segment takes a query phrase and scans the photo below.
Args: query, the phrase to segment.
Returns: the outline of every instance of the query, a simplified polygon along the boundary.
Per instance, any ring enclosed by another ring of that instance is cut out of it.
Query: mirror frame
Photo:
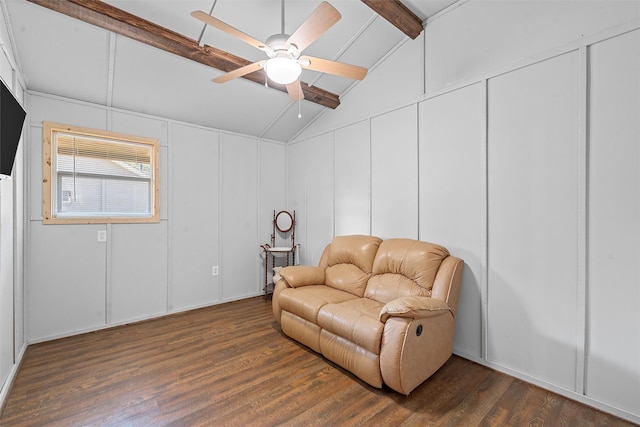
[[[294,225],[294,221],[292,215],[287,211],[279,211],[275,217],[274,222],[277,229],[281,232],[287,232],[292,229]],[[282,225],[282,222],[288,220],[288,223]],[[282,214],[287,214],[285,215]],[[289,228],[284,228],[287,227]]]

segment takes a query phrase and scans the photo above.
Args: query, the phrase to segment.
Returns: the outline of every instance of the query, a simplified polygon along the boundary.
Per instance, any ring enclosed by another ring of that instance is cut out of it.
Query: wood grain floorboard
[[[14,427],[53,426],[417,426],[629,426],[633,424],[461,358],[454,356],[437,372],[408,396],[401,395],[387,388],[372,388],[341,368],[285,336],[272,316],[270,305],[259,297],[205,308],[114,328],[33,345],[28,347],[0,418],[0,426]]]

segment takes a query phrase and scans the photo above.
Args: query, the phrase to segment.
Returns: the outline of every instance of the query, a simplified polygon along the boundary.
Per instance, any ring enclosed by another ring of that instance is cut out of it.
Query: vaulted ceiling
[[[195,61],[134,39],[106,25],[98,26],[96,22],[105,21],[104,16],[96,16],[92,24],[25,0],[0,0],[5,2],[18,56],[16,60],[29,89],[85,101],[280,141],[289,141],[328,107],[308,100],[297,103],[284,92],[241,77],[224,84],[211,83],[211,79],[225,72],[207,65],[208,60]],[[264,53],[214,28],[205,26],[190,15],[193,10],[212,11],[213,16],[261,41],[281,31],[281,0],[105,0],[106,4],[155,24],[154,28],[166,29],[185,39],[184,43],[195,48],[211,46],[252,62],[264,59]],[[308,55],[372,68],[401,41],[409,37],[397,28],[412,24],[400,19],[395,27],[389,20],[391,0],[379,1],[329,0],[343,18],[303,52]],[[358,81],[304,70],[301,79],[310,89],[339,97]],[[310,15],[321,1],[286,0],[283,28],[289,35]],[[404,0],[400,3],[421,21],[453,4],[458,0]],[[38,3],[63,4],[69,0],[32,0]],[[299,107],[303,118],[297,118]]]

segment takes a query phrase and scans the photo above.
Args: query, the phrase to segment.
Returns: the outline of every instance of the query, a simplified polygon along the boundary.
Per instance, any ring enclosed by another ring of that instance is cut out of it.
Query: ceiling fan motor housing
[[[271,57],[281,57],[285,55],[290,58],[295,59],[299,58],[300,52],[296,45],[288,43],[287,42],[291,36],[287,34],[275,34],[266,39],[266,45],[270,47],[271,51],[266,53]]]

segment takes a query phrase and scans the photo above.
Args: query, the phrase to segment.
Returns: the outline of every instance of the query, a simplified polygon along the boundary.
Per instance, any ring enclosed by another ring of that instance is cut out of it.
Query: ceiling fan
[[[195,11],[191,13],[193,17],[205,23],[231,35],[252,46],[266,53],[268,59],[258,61],[229,72],[213,79],[217,83],[223,83],[259,70],[263,68],[270,80],[285,85],[290,98],[294,100],[302,100],[304,96],[299,78],[302,68],[324,73],[360,80],[364,78],[368,72],[366,68],[305,55],[301,56],[302,51],[310,45],[332,26],[341,19],[341,14],[327,2],[323,1],[291,35],[284,34],[284,0],[282,4],[283,15],[281,33],[272,35],[264,43],[202,11]]]

